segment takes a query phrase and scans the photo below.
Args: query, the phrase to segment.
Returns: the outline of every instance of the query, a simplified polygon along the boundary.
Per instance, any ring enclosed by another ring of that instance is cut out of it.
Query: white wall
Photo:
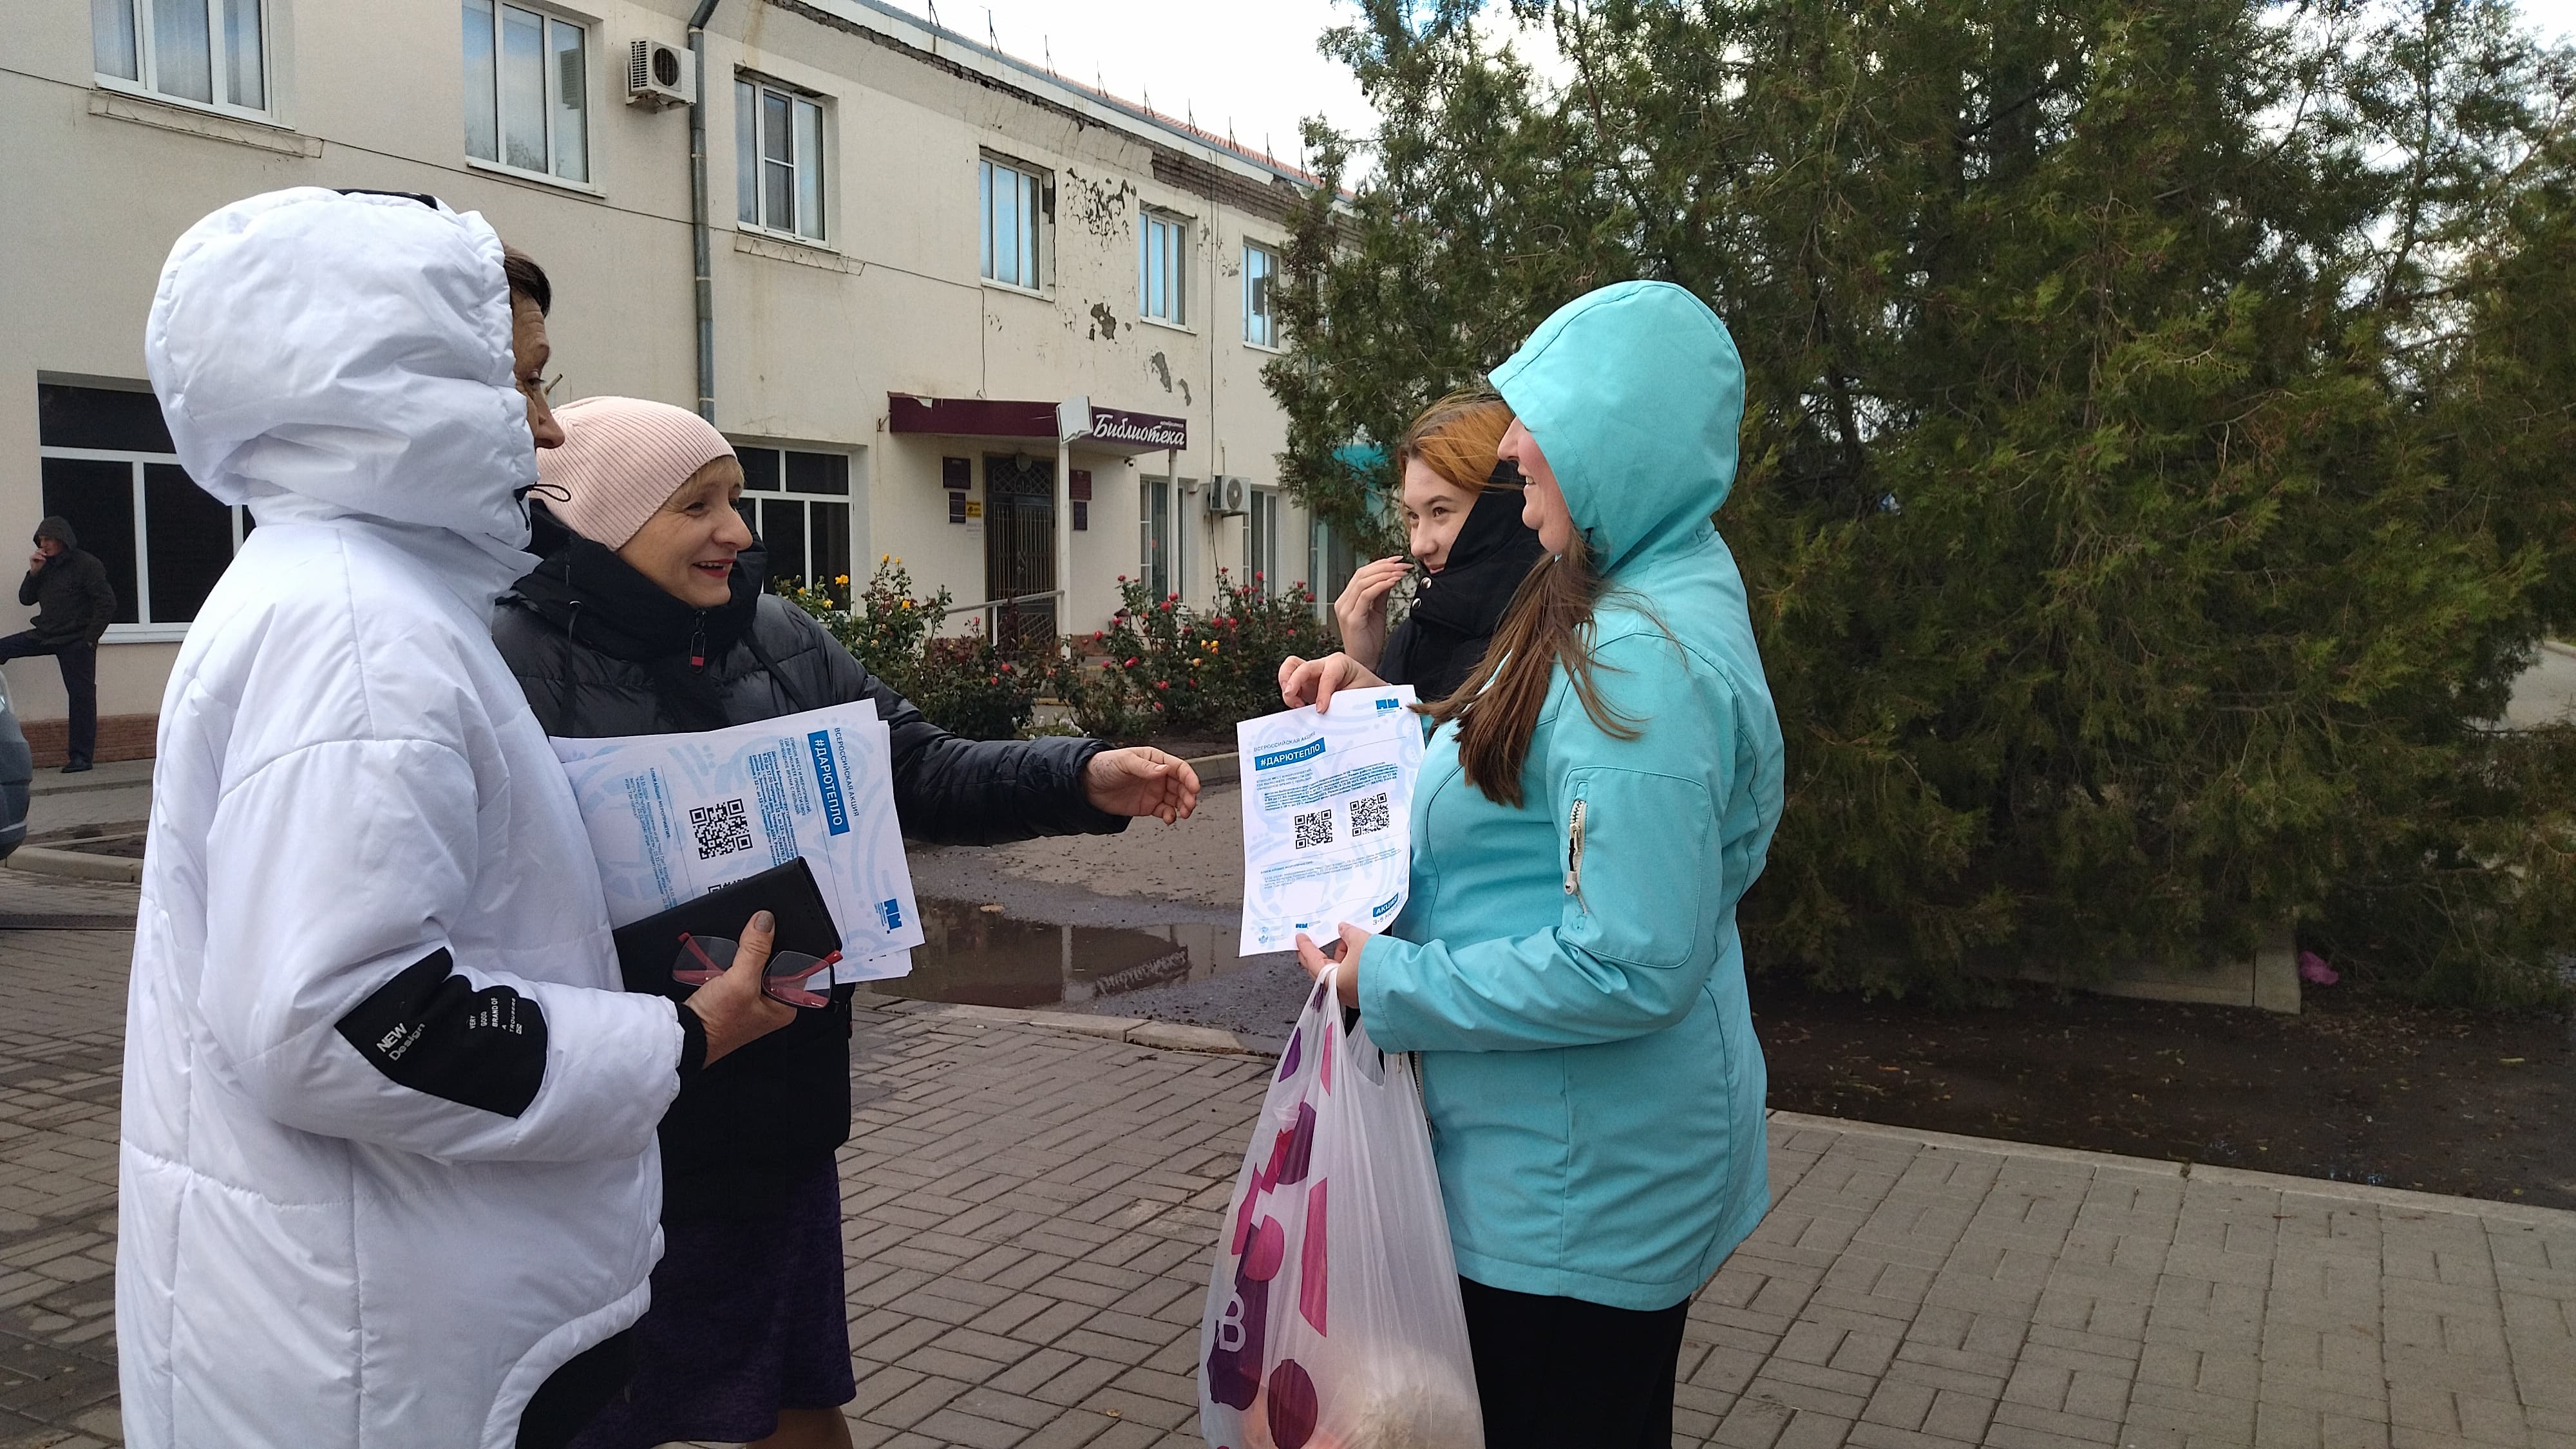
[[[1179,473],[1273,479],[1285,424],[1258,381],[1269,353],[1242,343],[1241,239],[1279,240],[1279,224],[1154,179],[1156,147],[1260,185],[1269,173],[958,48],[907,25],[845,0],[811,0],[836,25],[751,0],[725,0],[707,46],[719,426],[738,437],[852,452],[854,574],[887,552],[905,558],[920,586],[984,597],[981,542],[951,523],[937,469],[942,453],[1011,452],[1013,445],[889,435],[886,393],[1051,401],[1085,393],[1098,405],[1186,417],[1192,438]],[[89,0],[28,0],[13,9],[10,69],[0,72],[0,168],[11,198],[0,214],[0,333],[13,342],[0,366],[0,541],[22,534],[40,514],[35,395],[38,379],[143,379],[142,320],[170,241],[206,211],[257,191],[302,184],[428,191],[485,216],[546,266],[558,289],[551,330],[564,398],[623,392],[690,406],[696,394],[686,112],[623,105],[623,60],[631,39],[683,40],[686,0],[589,0],[561,12],[590,22],[590,185],[575,187],[493,171],[464,157],[459,7],[450,0],[360,5],[324,0],[269,0],[271,125],[218,116],[103,88],[92,71]],[[735,227],[733,74],[741,66],[828,98],[828,239],[822,247],[751,236]],[[976,160],[987,150],[1052,171],[1058,188],[1053,272],[1042,296],[991,285],[978,277]],[[1164,461],[1081,454],[1096,487],[1089,531],[1075,534],[1070,628],[1095,628],[1115,605],[1114,575],[1137,571],[1136,478]],[[1136,215],[1146,204],[1194,218],[1193,298],[1187,330],[1137,324]],[[174,647],[111,641],[101,660],[102,714],[154,712]],[[1192,516],[1186,577],[1193,599],[1207,598],[1217,564],[1241,567],[1243,522]],[[9,665],[8,680],[30,718],[59,717],[61,695],[49,660]],[[12,599],[0,596],[0,632],[24,626]],[[1303,574],[1303,549],[1283,545],[1284,572]],[[1289,539],[1303,537],[1303,515],[1282,518]]]

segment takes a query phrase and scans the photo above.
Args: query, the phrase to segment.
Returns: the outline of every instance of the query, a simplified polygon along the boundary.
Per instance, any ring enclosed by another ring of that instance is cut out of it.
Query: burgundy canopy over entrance
[[[1080,399],[1074,416],[1063,416],[1060,404],[1034,401],[934,397],[889,393],[889,427],[891,432],[999,439],[1054,445],[1062,435],[1059,423],[1071,423],[1070,437],[1088,451],[1128,455],[1185,450],[1188,446],[1187,419],[1091,405]]]

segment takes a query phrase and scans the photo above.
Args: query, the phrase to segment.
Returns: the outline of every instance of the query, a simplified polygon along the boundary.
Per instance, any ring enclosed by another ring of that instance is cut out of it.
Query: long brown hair
[[[1448,394],[1426,407],[1414,420],[1398,442],[1395,452],[1399,467],[1408,460],[1419,459],[1445,481],[1465,492],[1471,500],[1482,492],[1495,466],[1499,444],[1515,417],[1512,408],[1491,390],[1475,389]]]
[[[1522,772],[1539,715],[1548,697],[1555,665],[1561,661],[1586,712],[1599,728],[1619,739],[1636,739],[1639,726],[1612,710],[1599,692],[1589,634],[1605,582],[1593,572],[1579,530],[1562,553],[1539,563],[1518,587],[1479,664],[1450,697],[1417,707],[1437,723],[1459,720],[1459,751],[1466,780],[1494,802],[1515,809],[1523,804]]]

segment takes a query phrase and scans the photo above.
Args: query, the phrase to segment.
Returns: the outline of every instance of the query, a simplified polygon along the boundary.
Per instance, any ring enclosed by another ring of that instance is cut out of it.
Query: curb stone
[[[29,873],[85,880],[140,883],[143,873],[143,861],[34,846],[22,846],[2,862],[7,868]]]
[[[2188,1179],[2220,1186],[2238,1186],[2293,1195],[2334,1198],[2372,1203],[2381,1207],[2503,1221],[2531,1227],[2576,1228],[2576,1211],[2484,1198],[2468,1198],[2330,1179],[2318,1179],[2222,1166],[2194,1164],[2184,1168]]]
[[[880,995],[862,988],[852,1002],[858,1009],[955,1021],[1024,1025],[1122,1041],[1129,1044],[1167,1050],[1214,1054],[1276,1057],[1286,1048],[1283,1039],[1127,1017],[930,1002]]]
[[[1202,787],[1240,780],[1240,763],[1237,751],[1185,760],[1199,777]]]
[[[1962,1135],[1784,1111],[1770,1111],[1768,1121],[1785,1128],[1900,1141],[1927,1147],[2052,1161],[2207,1184],[2371,1203],[2382,1207],[2501,1220],[2529,1227],[2576,1227],[2576,1211],[2481,1198],[2471,1199],[2374,1185],[2196,1163],[2184,1163]]]
[[[1793,1130],[1820,1130],[1851,1136],[1890,1139],[1925,1147],[1990,1154],[2003,1153],[2088,1167],[2181,1179],[2188,1172],[2184,1164],[2094,1151],[2028,1144],[1772,1109],[1765,1114],[1772,1124]]]

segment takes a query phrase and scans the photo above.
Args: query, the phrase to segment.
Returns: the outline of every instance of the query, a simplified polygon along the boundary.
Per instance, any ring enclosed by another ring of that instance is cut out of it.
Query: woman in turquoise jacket
[[[1385,1050],[1417,1052],[1476,1360],[1489,1447],[1669,1445],[1676,1360],[1687,1301],[1766,1212],[1765,1071],[1748,1006],[1734,909],[1759,872],[1782,807],[1782,743],[1737,567],[1711,521],[1734,481],[1743,371],[1726,328],[1695,296],[1665,283],[1602,288],[1558,310],[1491,379],[1519,418],[1500,449],[1527,477],[1524,514],[1550,554],[1521,589],[1485,661],[1452,698],[1428,706],[1438,725],[1414,799],[1410,903],[1384,936],[1341,927],[1339,990]],[[1292,707],[1374,679],[1342,655],[1283,668],[1283,693]],[[1301,936],[1300,960],[1318,976],[1332,963]]]

